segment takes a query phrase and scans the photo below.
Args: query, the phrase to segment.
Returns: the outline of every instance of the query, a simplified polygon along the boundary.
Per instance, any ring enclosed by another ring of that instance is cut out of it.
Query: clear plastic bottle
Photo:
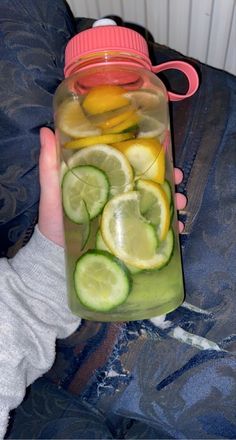
[[[75,36],[66,47],[65,79],[56,91],[54,103],[56,132],[61,170],[61,183],[66,249],[66,258],[69,304],[72,312],[84,318],[99,321],[123,321],[149,318],[172,311],[183,302],[184,292],[174,193],[173,166],[168,107],[168,93],[163,84],[153,71],[165,69],[164,65],[153,67],[149,59],[147,45],[142,36],[130,29],[119,27],[110,22],[98,22],[94,27]],[[191,96],[198,87],[196,71],[186,63],[172,62],[165,67],[181,69],[189,78],[189,90],[186,96]],[[182,99],[182,96],[172,94],[172,99]]]

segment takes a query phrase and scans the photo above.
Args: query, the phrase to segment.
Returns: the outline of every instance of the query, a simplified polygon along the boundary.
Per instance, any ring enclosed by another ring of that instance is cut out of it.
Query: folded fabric
[[[2,0],[0,6],[0,90],[1,94],[0,107],[0,223],[0,256],[12,256],[15,252],[15,243],[19,247],[28,240],[37,219],[39,192],[38,173],[39,138],[39,127],[44,126],[52,126],[53,122],[52,100],[55,89],[63,78],[64,52],[65,45],[75,32],[75,25],[69,9],[63,1],[51,2],[47,0],[35,0],[33,5],[30,0]]]

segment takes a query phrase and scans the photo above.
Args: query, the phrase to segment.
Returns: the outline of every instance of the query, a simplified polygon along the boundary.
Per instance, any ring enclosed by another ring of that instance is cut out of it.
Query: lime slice
[[[152,90],[148,89],[144,89],[140,90],[127,92],[123,95],[129,99],[134,107],[141,110],[143,112],[151,111],[155,110],[158,106],[160,102],[161,99],[163,99],[163,95],[161,92],[157,93]]]
[[[93,145],[100,144],[98,143],[112,144],[117,142],[121,142],[130,139],[132,139],[134,136],[132,132],[130,133],[121,133],[107,134],[96,136],[91,136],[70,141],[65,143],[63,147],[70,149],[78,149]]]
[[[169,202],[166,194],[162,186],[157,183],[147,180],[139,179],[136,184],[136,189],[140,192],[141,196],[140,201],[140,211],[143,216],[154,225],[157,227],[158,235],[160,241],[165,240],[170,224],[170,215]]]
[[[139,127],[138,138],[152,138],[159,137],[163,134],[165,130],[165,126],[162,122],[158,121],[158,119],[148,115],[142,114],[141,112],[137,112],[140,119],[139,122]]]
[[[86,112],[92,115],[99,114],[125,106],[129,104],[129,100],[124,95],[124,90],[122,87],[114,85],[101,85],[91,89],[87,94],[84,100],[82,105]]]
[[[120,151],[124,153],[132,166],[135,172],[135,176],[138,178],[142,176],[147,179],[150,179],[158,183],[163,183],[165,174],[165,153],[163,148],[159,141],[155,139],[135,139],[127,141],[115,144],[115,145]]]
[[[114,197],[106,204],[102,214],[101,230],[104,241],[113,254],[126,263],[141,269],[146,269],[155,267],[155,259],[158,242],[155,228],[142,217],[139,210],[140,196],[138,192],[131,191]]]
[[[82,255],[77,262],[74,274],[74,279],[75,289],[79,299],[84,306],[92,310],[103,312],[107,312],[121,304],[126,300],[130,292],[132,285],[128,272],[125,268],[117,259],[107,252],[101,251],[89,251]]]
[[[114,148],[105,144],[99,144],[82,149],[74,154],[68,161],[68,167],[72,168],[79,165],[90,165],[95,166],[100,169],[105,173],[108,178],[110,185],[110,194],[113,195],[131,190],[133,187],[133,172],[132,168],[127,159],[121,152]]]
[[[56,122],[59,129],[64,133],[70,136],[75,138],[80,137],[85,137],[99,135],[102,130],[92,125],[90,121],[86,117],[81,107],[79,100],[74,100],[67,100],[62,103],[59,107],[58,111],[56,114]]]
[[[112,251],[108,248],[108,247],[104,241],[100,230],[98,230],[96,236],[96,249],[105,251],[110,252]],[[142,270],[138,268],[130,265],[126,264],[127,269],[132,273],[130,274],[135,274],[140,272]]]
[[[68,171],[65,175],[62,182],[62,198],[64,210],[69,219],[76,223],[84,223],[87,219],[87,213],[88,211],[90,220],[97,216],[102,210],[108,198],[109,190],[109,182],[104,172],[92,166],[78,166]]]

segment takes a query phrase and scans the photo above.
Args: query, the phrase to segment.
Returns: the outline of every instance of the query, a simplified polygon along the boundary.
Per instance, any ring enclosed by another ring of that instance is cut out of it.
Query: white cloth
[[[64,268],[64,253],[63,249],[45,238],[36,227],[35,231],[30,241],[24,248],[20,250],[14,258],[10,260],[4,258],[0,259],[0,438],[3,438],[7,427],[9,411],[17,407],[24,398],[26,387],[49,370],[53,363],[55,355],[55,344],[56,338],[64,338],[73,333],[80,323],[80,319],[72,314],[69,310],[67,303],[66,288]]]

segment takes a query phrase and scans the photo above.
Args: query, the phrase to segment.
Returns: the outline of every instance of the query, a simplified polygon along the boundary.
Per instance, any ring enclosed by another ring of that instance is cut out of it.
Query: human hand
[[[186,206],[187,202],[187,198],[181,193],[177,193],[175,194],[176,200],[176,204],[177,210],[183,210]],[[183,179],[183,173],[181,169],[177,168],[175,168],[174,171],[174,176],[175,184],[177,185],[181,183]],[[179,228],[179,232],[182,233],[184,229],[184,223],[180,221],[178,221]]]
[[[59,172],[58,168],[59,166],[57,158],[56,145],[56,141],[54,133],[49,129],[44,127],[40,131],[40,139],[41,147],[39,161],[40,194],[39,213],[38,228],[45,237],[63,247],[64,243],[63,222],[59,178]]]
[[[49,128],[42,128],[40,131],[40,137],[41,147],[39,163],[40,183],[41,192],[40,197],[38,226],[42,234],[50,240],[61,246],[64,246],[63,222],[62,217],[62,211],[60,191],[59,180],[58,164],[56,150],[56,142],[54,133]],[[176,193],[176,205],[178,210],[184,209],[186,205],[186,197],[180,193]],[[174,172],[175,184],[178,185],[183,179],[183,172],[179,169],[175,168]],[[183,232],[184,226],[183,222],[179,222],[179,229],[180,233]]]

